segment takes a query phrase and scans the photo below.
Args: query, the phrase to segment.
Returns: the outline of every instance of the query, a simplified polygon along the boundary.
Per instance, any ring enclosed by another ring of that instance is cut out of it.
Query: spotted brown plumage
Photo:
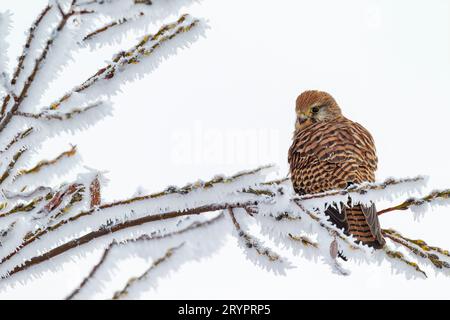
[[[344,117],[338,105],[330,94],[319,91],[306,91],[297,98],[296,105],[297,120],[292,144],[289,150],[288,159],[290,166],[291,179],[295,191],[299,194],[312,194],[335,189],[343,189],[352,184],[357,184],[374,181],[377,167],[377,159],[374,141],[371,135],[363,126]],[[341,211],[331,207],[325,212],[333,223],[366,244],[378,248],[384,245],[376,209],[374,204],[370,207],[355,203],[351,208],[350,203]]]

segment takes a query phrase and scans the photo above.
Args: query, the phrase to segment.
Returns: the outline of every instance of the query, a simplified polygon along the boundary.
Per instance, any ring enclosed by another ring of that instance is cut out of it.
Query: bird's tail
[[[381,233],[381,230],[375,205],[367,206],[360,204],[358,204],[351,207],[345,207],[340,211],[334,207],[330,207],[324,212],[330,217],[330,221],[339,228],[344,229],[345,233],[353,235],[358,240],[365,244],[378,249],[383,247],[385,243]]]
[[[375,205],[367,206],[360,204],[358,204],[346,209],[346,214],[348,226],[348,231],[351,235],[355,236],[358,240],[366,244],[375,248],[382,248],[385,243],[381,233],[381,228],[379,223],[378,216]]]

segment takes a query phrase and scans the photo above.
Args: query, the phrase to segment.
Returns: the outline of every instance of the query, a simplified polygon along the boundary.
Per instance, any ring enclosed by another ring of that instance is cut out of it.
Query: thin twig
[[[66,299],[73,299],[93,277],[98,270],[104,265],[113,248],[118,246],[125,245],[131,242],[136,243],[136,242],[151,241],[160,240],[165,239],[170,237],[174,237],[185,233],[199,228],[208,226],[224,218],[223,212],[217,216],[213,218],[203,222],[199,222],[197,221],[192,223],[186,227],[172,232],[160,235],[155,235],[149,236],[148,234],[144,234],[136,238],[127,239],[120,242],[112,241],[105,250],[100,260],[93,268],[86,278],[82,282]]]
[[[410,261],[404,257],[404,256],[401,252],[393,250],[390,249],[385,246],[383,249],[388,256],[393,259],[396,259],[401,261],[405,264],[416,270],[418,272],[425,276],[425,278],[427,278],[427,274],[421,269],[417,263]]]
[[[150,273],[161,264],[165,262],[178,250],[185,244],[183,241],[182,243],[177,246],[176,246],[169,248],[163,256],[155,260],[147,270],[142,274],[139,277],[135,278],[134,277],[128,280],[124,287],[119,291],[114,294],[113,299],[115,300],[119,299],[128,294],[129,289],[134,285],[147,278]]]
[[[20,141],[31,134],[33,132],[33,128],[31,127],[29,128],[16,134],[15,136],[1,152],[0,150],[0,154],[4,153],[10,149],[14,144]]]
[[[105,262],[111,251],[118,243],[114,240],[108,246],[104,251],[100,259],[97,264],[94,265],[94,266],[89,273],[83,280],[66,298],[66,300],[70,300],[74,298],[94,276],[96,273]]]
[[[28,54],[28,50],[30,49],[32,42],[35,37],[35,33],[40,24],[52,7],[51,5],[47,5],[38,16],[36,20],[34,22],[29,30],[27,39],[22,53],[18,60],[18,63],[16,67],[15,71],[11,80],[11,85],[15,85],[20,74],[23,69],[23,65]]]
[[[296,236],[289,233],[288,235],[290,239],[295,240],[293,241],[299,242],[306,247],[311,247],[318,248],[318,243],[312,241],[312,240],[305,236]]]
[[[422,250],[423,251],[428,252],[433,251],[443,255],[447,257],[450,257],[450,252],[447,250],[437,247],[428,245],[425,241],[418,239],[411,239],[403,236],[398,232],[394,230],[390,229],[383,229],[383,232],[392,235],[416,246]]]
[[[38,204],[39,204],[43,201],[48,197],[53,195],[53,193],[48,193],[47,196],[39,196],[33,199],[27,203],[26,204],[20,203],[18,204],[10,210],[1,214],[0,213],[0,218],[3,218],[11,215],[14,214],[26,212],[29,212],[36,208]]]
[[[268,248],[262,246],[258,240],[244,231],[241,227],[235,216],[233,211],[234,207],[227,207],[228,212],[239,237],[244,241],[246,247],[250,249],[254,249],[258,254],[265,257],[272,262],[277,261],[281,261],[281,257],[276,253],[272,251]]]
[[[134,4],[139,4],[152,5],[152,1],[150,0],[134,0]]]
[[[417,247],[408,243],[408,242],[401,238],[397,236],[395,232],[393,234],[392,230],[382,230],[383,236],[384,236],[392,240],[392,241],[401,245],[407,249],[415,255],[423,259],[429,260],[437,269],[442,269],[443,267],[448,268],[450,268],[450,266],[447,262],[443,261],[441,261],[437,255],[430,253],[425,252],[420,249],[420,247]]]
[[[7,190],[3,190],[3,196],[8,200],[12,200],[16,199],[25,200],[35,196],[38,194],[45,192],[45,193],[49,193],[53,191],[53,188],[46,186],[40,186],[28,192],[23,191],[19,192],[11,192]]]
[[[66,158],[70,158],[76,154],[76,146],[72,146],[70,150],[63,152],[60,154],[55,158],[50,160],[42,160],[37,164],[33,167],[29,169],[25,169],[18,172],[18,177],[38,172],[42,169],[44,168],[55,164]]]
[[[86,107],[78,109],[74,109],[69,112],[63,113],[49,113],[48,110],[36,114],[32,113],[23,112],[19,111],[15,112],[15,115],[28,118],[32,118],[40,120],[57,120],[62,121],[70,119],[77,115],[84,113],[87,111],[91,110],[100,106],[104,103],[101,102],[97,102],[95,103],[90,105]]]
[[[415,199],[413,198],[409,199],[402,203],[393,207],[387,208],[382,210],[378,212],[378,216],[388,212],[399,210],[406,210],[413,206],[420,206],[426,203],[430,203],[436,200],[446,199],[450,199],[450,189],[446,189],[448,190],[438,191],[434,191],[428,195],[419,199]]]
[[[0,177],[0,185],[11,175],[14,168],[17,163],[17,162],[27,150],[26,148],[19,150],[13,157],[8,165],[8,166],[4,172]]]
[[[93,31],[86,35],[83,39],[83,41],[87,41],[104,32],[110,30],[115,27],[118,26],[134,21],[143,16],[144,16],[144,12],[140,12],[137,16],[135,16],[127,18],[125,17],[109,23]]]

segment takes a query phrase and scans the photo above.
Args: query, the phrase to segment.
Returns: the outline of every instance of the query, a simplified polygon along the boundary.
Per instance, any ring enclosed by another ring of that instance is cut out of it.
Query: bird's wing
[[[344,188],[350,183],[358,184],[367,181],[374,181],[374,173],[377,167],[377,160],[374,142],[369,132],[358,124],[346,119],[342,120],[318,123],[296,133],[289,151],[288,159],[291,169],[291,174],[294,178],[293,182],[306,187],[307,193],[312,193],[339,188]],[[310,187],[305,185],[309,183]]]
[[[312,126],[308,129],[300,131],[294,138],[291,154],[297,153],[301,157],[311,157],[321,161],[325,161],[331,163],[341,163],[349,160],[353,160],[360,164],[364,164],[369,163],[373,170],[376,170],[377,164],[375,145],[372,137],[366,129],[357,123],[346,119],[339,121],[325,122]]]

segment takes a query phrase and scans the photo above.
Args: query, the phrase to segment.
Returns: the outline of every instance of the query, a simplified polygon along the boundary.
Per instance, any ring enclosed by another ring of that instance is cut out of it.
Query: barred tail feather
[[[366,244],[375,248],[380,248],[384,246],[385,242],[381,234],[381,230],[375,205],[374,203],[370,206],[366,206],[359,204],[350,208],[346,208],[346,215],[348,226],[348,231],[351,235],[355,236],[358,240]]]

